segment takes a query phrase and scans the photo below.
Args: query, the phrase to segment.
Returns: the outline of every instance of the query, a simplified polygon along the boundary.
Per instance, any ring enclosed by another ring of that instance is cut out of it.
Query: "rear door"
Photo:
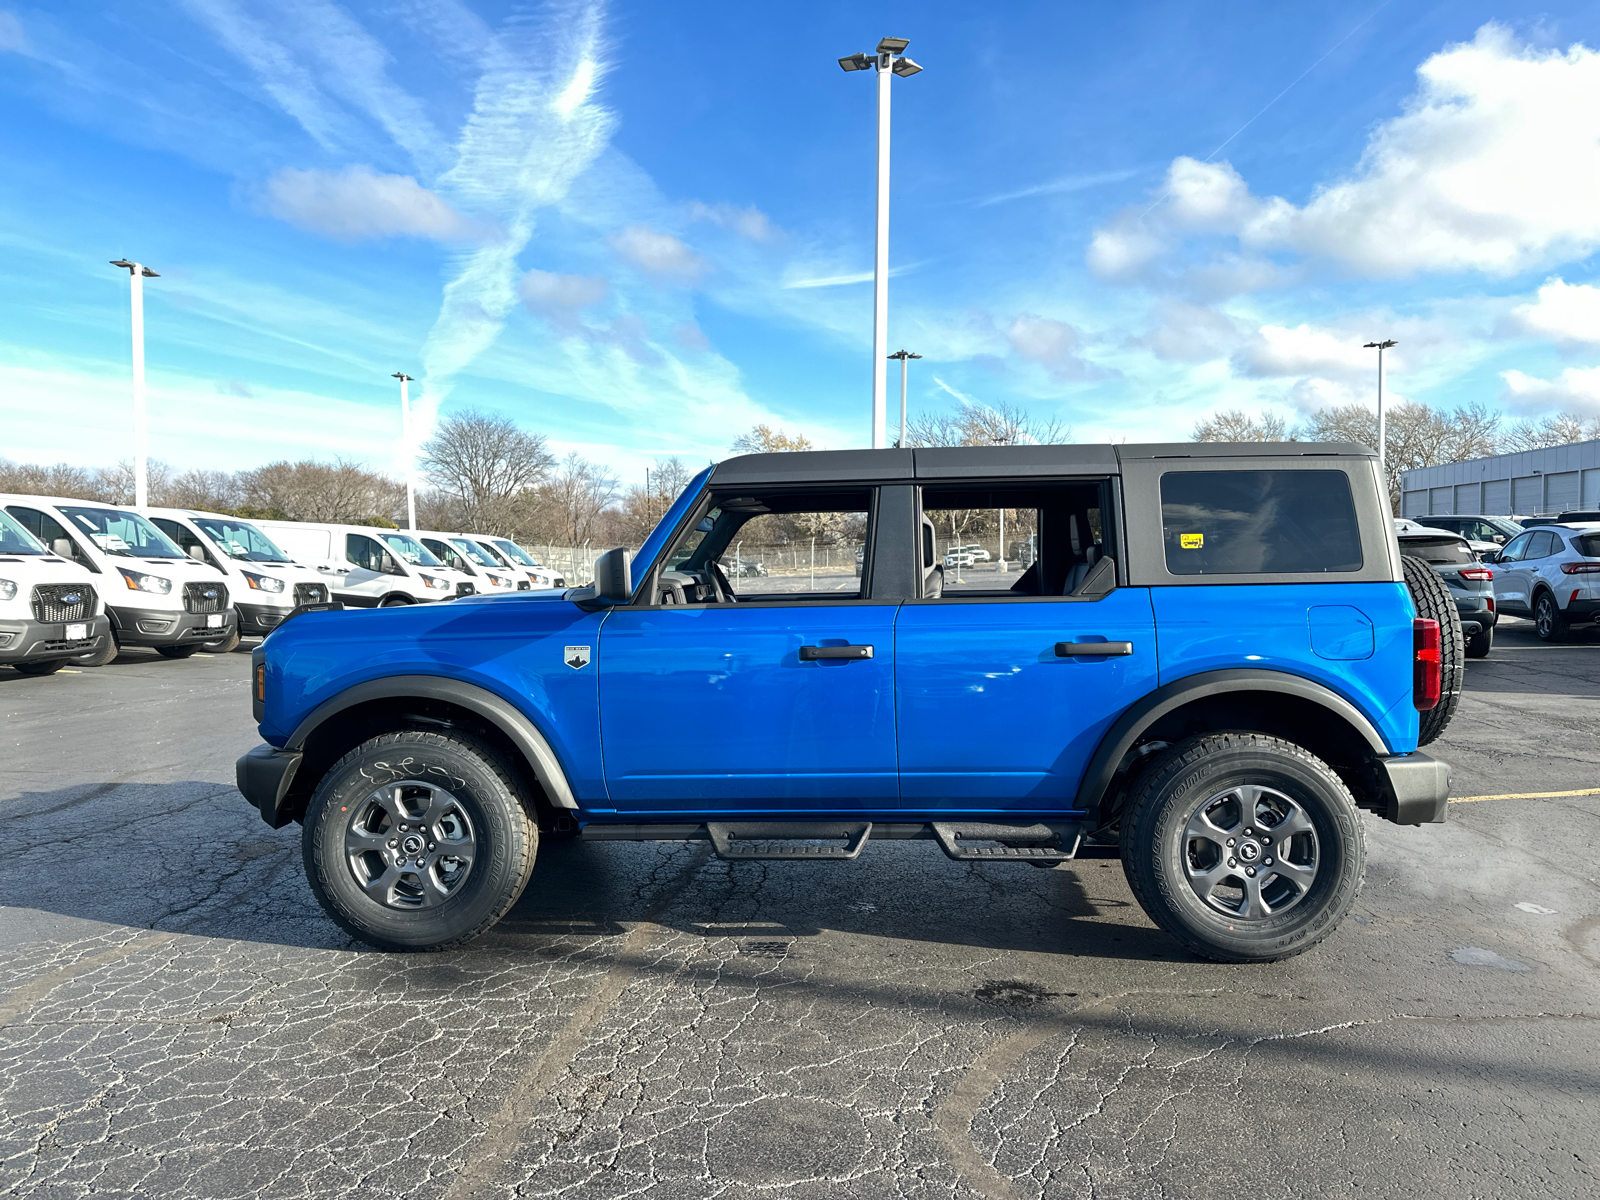
[[[1497,605],[1500,609],[1527,614],[1530,610],[1530,584],[1526,559],[1538,531],[1528,531],[1512,539],[1501,552],[1495,570],[1493,583]]]
[[[1029,811],[1070,810],[1088,760],[1116,717],[1157,685],[1156,639],[1149,590],[1119,586],[1108,479],[1031,486],[951,485],[922,488],[924,597],[904,604],[894,631],[902,806],[909,810]],[[958,569],[944,567],[934,547],[959,537],[970,543],[991,550],[988,561],[963,561]],[[1012,537],[1039,549],[1028,566],[1001,558],[1000,549]]]

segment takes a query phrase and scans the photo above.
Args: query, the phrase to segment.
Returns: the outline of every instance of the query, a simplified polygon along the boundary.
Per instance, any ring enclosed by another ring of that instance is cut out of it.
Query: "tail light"
[[[1487,581],[1492,580],[1493,574],[1488,568],[1482,567],[1464,568],[1458,572],[1459,578],[1476,581]]]
[[[1413,624],[1414,665],[1413,686],[1414,707],[1419,711],[1428,711],[1437,706],[1442,695],[1441,648],[1440,625],[1436,620],[1416,619]]]
[[[1561,570],[1565,573],[1570,575],[1592,573],[1600,573],[1600,561],[1574,561],[1561,563]]]

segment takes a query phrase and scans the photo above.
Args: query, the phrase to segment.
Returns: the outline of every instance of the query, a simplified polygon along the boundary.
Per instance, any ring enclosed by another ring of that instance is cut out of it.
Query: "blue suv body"
[[[304,822],[307,872],[329,915],[370,943],[412,950],[460,944],[499,919],[527,883],[539,838],[709,840],[724,858],[855,858],[870,840],[932,837],[952,858],[1058,866],[1089,843],[1118,844],[1136,896],[1162,926],[1199,953],[1236,962],[1294,954],[1329,933],[1354,900],[1364,857],[1359,808],[1404,825],[1443,820],[1449,770],[1417,749],[1428,658],[1372,454],[1358,445],[1190,445],[961,448],[754,455],[723,462],[693,480],[638,551],[602,555],[593,588],[458,600],[443,606],[300,614],[255,651],[252,691],[264,744],[239,761],[240,788],[270,825]],[[1026,534],[1026,565],[945,566],[937,548],[996,522]],[[816,539],[831,549],[817,590]],[[747,572],[745,546],[775,559]]]

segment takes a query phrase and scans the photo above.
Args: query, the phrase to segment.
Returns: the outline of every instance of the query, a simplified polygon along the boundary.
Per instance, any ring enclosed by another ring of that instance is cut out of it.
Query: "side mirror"
[[[594,578],[597,598],[615,604],[627,604],[631,598],[633,590],[631,572],[631,555],[629,549],[618,547],[603,553],[594,562]]]
[[[1480,561],[1487,563],[1497,563],[1501,560],[1499,551],[1485,551],[1480,557]]]
[[[74,559],[74,545],[68,538],[56,538],[51,543],[51,549],[58,556],[70,560]]]
[[[189,558],[202,564],[206,563],[206,556],[204,550],[198,542],[190,545],[187,552]]]

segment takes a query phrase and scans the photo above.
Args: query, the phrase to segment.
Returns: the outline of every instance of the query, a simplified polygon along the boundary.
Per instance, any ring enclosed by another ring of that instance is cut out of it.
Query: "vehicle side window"
[[[1108,558],[1110,542],[1104,516],[1108,501],[1108,481],[1090,480],[1058,484],[925,486],[922,490],[924,597],[945,599],[978,598],[1014,599],[1020,596],[1067,596],[1076,593],[1093,568]],[[1097,574],[1096,595],[1114,587],[1114,564],[1109,564]],[[936,583],[926,577],[931,569],[942,576]]]
[[[196,546],[200,546],[206,562],[214,566],[218,565],[198,536],[177,521],[166,518],[151,518],[152,523],[164,534],[172,540],[186,555],[190,555],[191,549]]]
[[[1239,574],[1279,574],[1355,572],[1363,566],[1359,529],[1349,478],[1338,470],[1169,471],[1160,478],[1166,566],[1173,575]]]
[[[22,506],[12,506],[6,510],[52,553],[57,551],[57,542],[64,539],[71,547],[69,556],[72,560],[98,574],[100,569],[86,553],[79,547],[78,543],[60,523],[46,513]]]
[[[353,564],[376,572],[392,574],[401,574],[401,570],[393,560],[374,539],[363,535],[346,534],[346,557]]]
[[[1520,560],[1527,549],[1532,538],[1533,533],[1524,533],[1512,539],[1499,554],[1501,563]]]
[[[1554,555],[1558,551],[1560,543],[1555,534],[1549,531],[1539,531],[1534,533],[1532,541],[1527,553],[1528,559],[1540,559]]]
[[[682,533],[667,555],[655,599],[657,603],[771,603],[860,599],[862,592],[862,553],[868,539],[871,493],[868,489],[779,493],[751,492],[720,498],[704,518]]]
[[[422,543],[427,550],[440,560],[443,565],[462,571],[470,575],[475,573],[456,550],[441,540],[422,538]]]

